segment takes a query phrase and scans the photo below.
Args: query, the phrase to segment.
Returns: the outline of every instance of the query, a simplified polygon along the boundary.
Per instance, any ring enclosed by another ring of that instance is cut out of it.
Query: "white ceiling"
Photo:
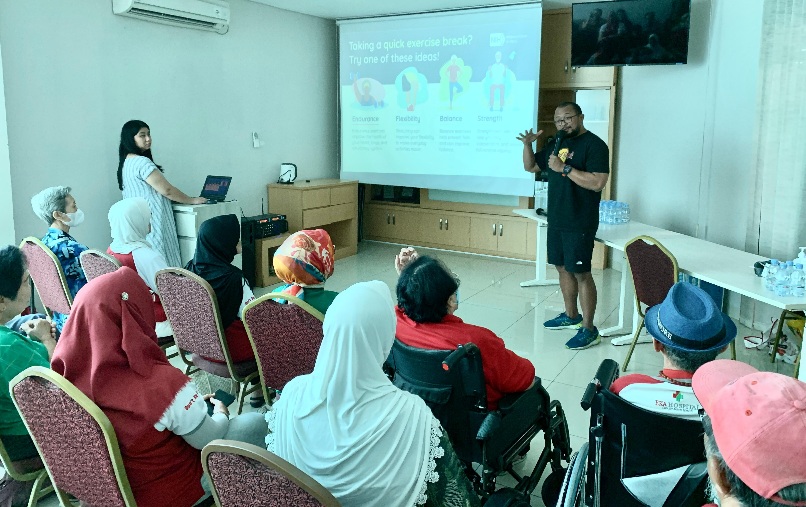
[[[329,19],[338,19],[366,17],[395,14],[416,13],[473,7],[518,3],[534,3],[534,0],[517,0],[494,2],[490,0],[408,0],[404,2],[397,0],[252,0],[256,2],[286,10]],[[565,7],[570,7],[572,3],[583,2],[593,0],[544,0],[543,9],[553,9]]]

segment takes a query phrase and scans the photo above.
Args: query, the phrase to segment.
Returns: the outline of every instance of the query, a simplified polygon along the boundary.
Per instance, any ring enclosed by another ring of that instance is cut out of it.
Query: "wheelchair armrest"
[[[477,440],[486,441],[493,437],[498,431],[501,426],[502,420],[502,416],[500,412],[495,411],[487,414],[487,415],[480,426],[476,436]]]
[[[595,375],[588,384],[581,400],[581,408],[586,411],[590,409],[594,396],[603,389],[608,390],[613,382],[619,375],[619,366],[617,362],[611,359],[604,359],[600,365]]]
[[[535,378],[535,382],[530,388],[523,392],[507,394],[499,400],[498,409],[488,414],[482,423],[477,433],[477,439],[485,441],[495,436],[495,434],[504,423],[504,420],[511,415],[517,420],[526,418],[531,419],[537,415],[536,408],[549,402],[545,397],[540,378]]]
[[[519,407],[526,405],[535,406],[535,404],[540,402],[539,398],[542,385],[541,379],[537,376],[532,386],[525,391],[516,393],[510,393],[503,396],[498,403],[498,410],[505,416],[511,412],[519,410]]]

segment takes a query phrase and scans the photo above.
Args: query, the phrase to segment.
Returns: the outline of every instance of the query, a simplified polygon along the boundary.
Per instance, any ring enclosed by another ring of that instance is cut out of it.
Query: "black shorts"
[[[591,263],[594,244],[595,231],[580,232],[572,231],[561,231],[548,227],[547,232],[547,260],[549,264],[564,267],[566,271],[574,273],[586,273],[591,271]]]

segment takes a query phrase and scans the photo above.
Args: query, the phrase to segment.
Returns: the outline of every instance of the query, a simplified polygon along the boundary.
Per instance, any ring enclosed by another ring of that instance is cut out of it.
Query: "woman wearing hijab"
[[[147,287],[136,273],[126,266],[93,280],[77,295],[69,320],[52,357],[52,367],[96,403],[110,420],[117,437],[126,471],[137,505],[190,507],[206,495],[202,480],[200,449],[215,438],[226,438],[257,444],[266,436],[266,423],[258,413],[245,414],[229,420],[226,406],[211,397],[215,412],[209,417],[204,400],[188,377],[169,363],[157,342],[151,296]]]
[[[276,275],[286,284],[272,291],[287,294],[300,298],[323,314],[327,312],[328,308],[338,293],[324,289],[324,283],[332,275],[334,268],[334,246],[328,232],[319,228],[314,230],[303,230],[293,234],[287,238],[277,250],[272,261]]]
[[[156,274],[159,270],[168,268],[168,264],[161,254],[150,245],[146,238],[150,230],[151,213],[147,201],[139,196],[118,201],[110,209],[108,215],[113,240],[106,252],[116,258],[122,265],[134,270],[142,279],[153,293],[153,309],[157,322],[156,332],[158,337],[165,337],[174,335],[157,293],[156,280]]]
[[[227,341],[233,361],[240,362],[253,359],[254,355],[242,319],[242,313],[246,304],[255,298],[253,293],[241,270],[232,265],[235,255],[241,254],[240,226],[237,216],[233,214],[227,214],[209,219],[202,223],[198,231],[196,248],[194,258],[186,265],[186,269],[196,274],[207,281],[215,292]]]
[[[295,378],[287,384],[280,399],[266,415],[271,433],[266,438],[267,448],[312,476],[333,494],[344,507],[375,505],[390,507],[409,507],[417,505],[476,506],[480,504],[447,438],[436,419],[421,398],[395,387],[382,371],[382,364],[390,352],[394,338],[396,321],[389,289],[383,282],[373,281],[353,285],[335,298],[324,321],[324,338],[312,373]]]

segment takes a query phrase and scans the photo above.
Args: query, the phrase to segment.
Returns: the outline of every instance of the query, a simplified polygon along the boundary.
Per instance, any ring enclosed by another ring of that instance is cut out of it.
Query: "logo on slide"
[[[490,36],[490,43],[489,43],[491,47],[499,47],[505,45],[505,35],[502,33],[491,33]]]

